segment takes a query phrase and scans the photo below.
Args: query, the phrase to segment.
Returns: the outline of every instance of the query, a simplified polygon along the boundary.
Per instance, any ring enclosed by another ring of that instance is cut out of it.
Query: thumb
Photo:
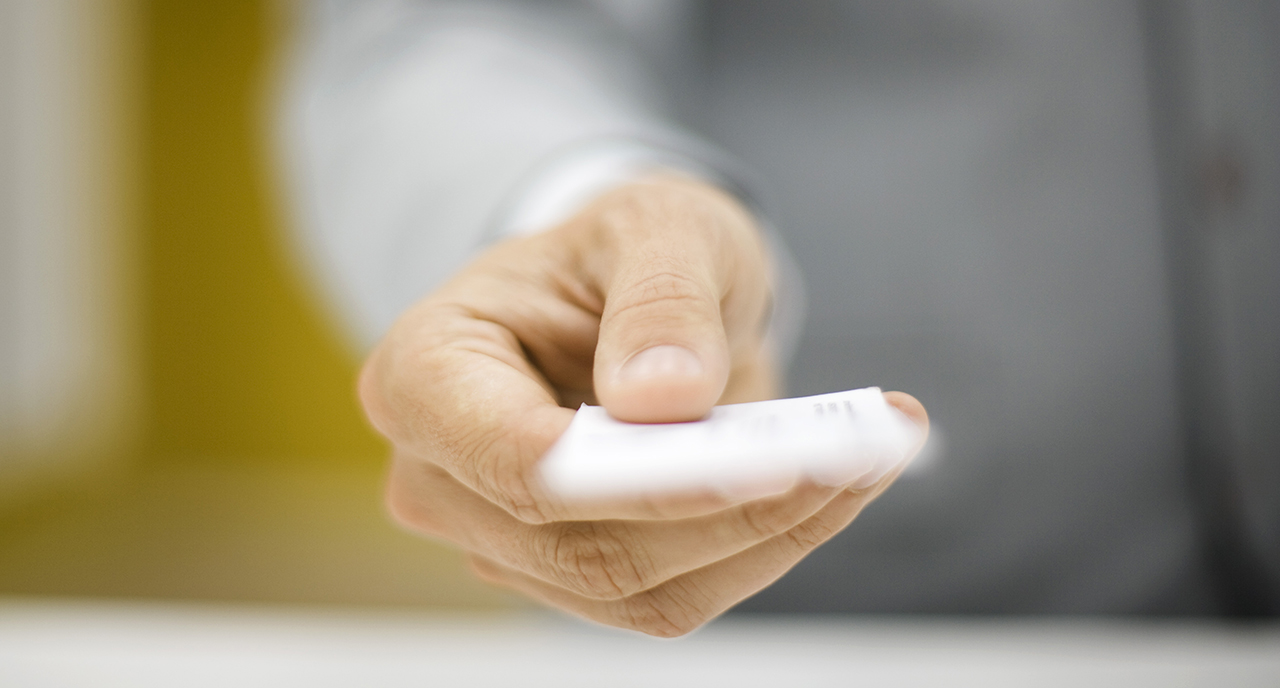
[[[756,313],[767,300],[767,287],[758,277],[764,273],[763,253],[749,216],[723,194],[653,185],[647,190],[661,194],[659,203],[644,195],[628,204],[627,221],[617,222],[621,214],[613,214],[612,257],[602,286],[605,298],[593,368],[593,380],[597,399],[617,419],[634,422],[671,422],[695,420],[704,416],[724,393],[731,371],[730,337],[726,335],[725,313],[731,316],[730,332],[752,332]]]
[[[729,378],[730,356],[720,310],[719,289],[708,266],[698,264],[697,256],[654,255],[662,251],[641,251],[621,266],[606,296],[594,366],[594,379],[597,398],[615,418],[632,422],[670,422],[696,420],[708,412],[723,393]]]
[[[604,300],[593,370],[596,397],[616,419],[634,422],[672,422],[696,420],[706,415],[725,392],[735,359],[745,359],[757,344],[769,297],[764,248],[751,214],[732,196],[699,181],[665,178],[633,185],[603,200],[596,225],[603,232],[592,245],[606,247],[603,273],[596,273]]]

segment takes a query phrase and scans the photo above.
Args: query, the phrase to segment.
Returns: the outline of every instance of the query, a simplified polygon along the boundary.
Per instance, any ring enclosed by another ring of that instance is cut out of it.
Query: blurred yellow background
[[[410,605],[480,609],[508,604],[507,598],[472,580],[453,550],[397,531],[383,516],[380,495],[385,448],[362,421],[352,390],[358,362],[309,292],[287,249],[264,137],[271,62],[285,35],[282,4],[268,0],[116,0],[95,3],[112,33],[89,60],[113,64],[115,91],[103,97],[105,121],[118,122],[113,158],[99,172],[115,176],[118,244],[122,249],[118,314],[126,354],[113,364],[129,373],[100,414],[118,429],[102,442],[58,441],[40,459],[66,463],[58,454],[94,452],[100,456],[68,463],[77,467],[0,500],[0,594],[74,595]]]

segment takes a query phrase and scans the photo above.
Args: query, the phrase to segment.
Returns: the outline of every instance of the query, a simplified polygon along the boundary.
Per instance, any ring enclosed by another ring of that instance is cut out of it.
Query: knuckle
[[[656,637],[673,638],[685,635],[695,630],[709,620],[710,615],[692,609],[687,605],[678,603],[676,597],[654,593],[645,593],[622,600],[623,608],[623,622],[627,627]]]
[[[649,578],[632,549],[607,525],[589,522],[571,524],[551,530],[546,545],[546,557],[558,578],[577,592],[592,598],[613,600],[625,598],[646,588]]]
[[[685,308],[702,306],[715,300],[706,286],[691,276],[672,269],[663,269],[651,273],[631,284],[624,293],[615,312],[615,316],[624,314],[635,317],[642,317],[649,311],[661,312],[665,313],[670,306],[675,304]]]
[[[356,385],[357,397],[371,425],[382,435],[387,436],[391,433],[388,428],[390,415],[384,407],[377,380],[376,367],[377,354],[375,352],[362,367],[358,376]]]
[[[831,524],[821,519],[812,519],[797,525],[786,532],[786,537],[798,548],[803,551],[813,550],[835,535],[837,531]]]
[[[787,531],[794,525],[794,519],[783,509],[778,504],[755,502],[743,506],[740,513],[740,522],[747,537],[756,540],[766,539]]]
[[[550,510],[534,486],[534,479],[527,467],[533,465],[517,452],[512,452],[507,444],[511,439],[500,435],[476,433],[454,439],[455,454],[453,462],[464,472],[466,481],[487,498],[521,521],[530,524],[543,524],[553,520]]]
[[[525,523],[536,525],[549,523],[553,520],[546,505],[538,497],[532,486],[530,477],[526,471],[517,466],[495,463],[486,482],[492,486],[490,498],[506,511]]]

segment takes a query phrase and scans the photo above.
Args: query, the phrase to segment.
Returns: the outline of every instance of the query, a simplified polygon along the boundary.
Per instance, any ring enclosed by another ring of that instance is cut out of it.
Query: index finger
[[[573,411],[558,406],[550,386],[527,358],[516,335],[487,314],[438,300],[411,310],[369,359],[361,376],[360,394],[372,423],[384,435],[411,454],[442,467],[462,483],[521,520],[529,523],[574,520],[686,518],[720,511],[743,500],[711,492],[666,496],[643,497],[605,502],[572,502],[556,497],[541,487],[536,464],[573,419]]]

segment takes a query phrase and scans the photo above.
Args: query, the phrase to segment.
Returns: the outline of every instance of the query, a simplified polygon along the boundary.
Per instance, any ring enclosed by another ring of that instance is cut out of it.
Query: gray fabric
[[[573,2],[502,3],[481,1],[331,0],[302,6],[299,42],[290,63],[278,117],[277,138],[298,221],[299,239],[326,292],[355,335],[358,348],[367,349],[408,305],[445,279],[476,251],[509,198],[541,161],[595,138],[679,139],[662,117],[661,92],[644,74],[617,28]]]
[[[742,609],[762,611],[857,611],[1211,613],[1222,610],[1204,555],[1181,443],[1173,330],[1146,83],[1143,24],[1136,3],[996,0],[857,3],[832,0],[727,0],[678,5],[683,48],[645,39],[636,45],[662,45],[655,73],[675,75],[673,110],[647,108],[634,86],[611,98],[608,119],[665,131],[670,112],[755,168],[771,194],[771,219],[791,247],[810,285],[809,324],[792,369],[791,392],[805,394],[874,384],[915,393],[930,410],[941,439],[935,461],[903,479],[851,527]],[[544,4],[513,3],[483,24],[494,49],[535,52],[549,71],[525,74],[518,85],[566,116],[563,131],[524,130],[490,111],[498,98],[510,113],[528,105],[498,92],[511,75],[475,72],[461,53],[440,48],[438,69],[459,71],[456,90],[422,93],[443,132],[383,129],[381,143],[430,138],[396,163],[416,175],[401,185],[439,202],[443,187],[470,200],[454,215],[392,196],[403,221],[364,223],[374,245],[397,231],[446,258],[424,260],[425,247],[406,252],[422,272],[407,280],[385,251],[358,258],[320,247],[333,272],[347,275],[332,291],[377,278],[405,280],[401,289],[370,289],[350,307],[379,324],[464,257],[471,228],[542,152],[600,128],[575,114],[576,91],[550,72],[577,75],[583,61],[616,58],[638,73],[644,67],[583,38],[587,5],[549,20]],[[1269,30],[1252,67],[1242,144],[1257,152],[1258,188],[1237,220],[1249,249],[1231,246],[1223,268],[1232,332],[1233,417],[1252,482],[1246,488],[1252,542],[1275,567],[1280,538],[1277,522],[1278,333],[1277,175],[1275,30]],[[349,54],[306,62],[299,92],[322,119],[366,117],[368,87],[405,61],[379,42],[360,54],[387,54],[351,67]],[[345,177],[300,186],[340,197],[387,153],[340,129],[315,129],[295,143],[300,178]],[[310,245],[362,246],[366,241],[320,206],[300,233]],[[441,25],[433,20],[395,22],[403,44],[419,45]],[[356,84],[326,102],[305,85],[345,80]],[[601,74],[582,83],[609,92],[628,82]],[[339,147],[365,165],[347,169],[323,151]],[[362,199],[346,212],[385,216]],[[327,24],[343,41],[352,28]]]

